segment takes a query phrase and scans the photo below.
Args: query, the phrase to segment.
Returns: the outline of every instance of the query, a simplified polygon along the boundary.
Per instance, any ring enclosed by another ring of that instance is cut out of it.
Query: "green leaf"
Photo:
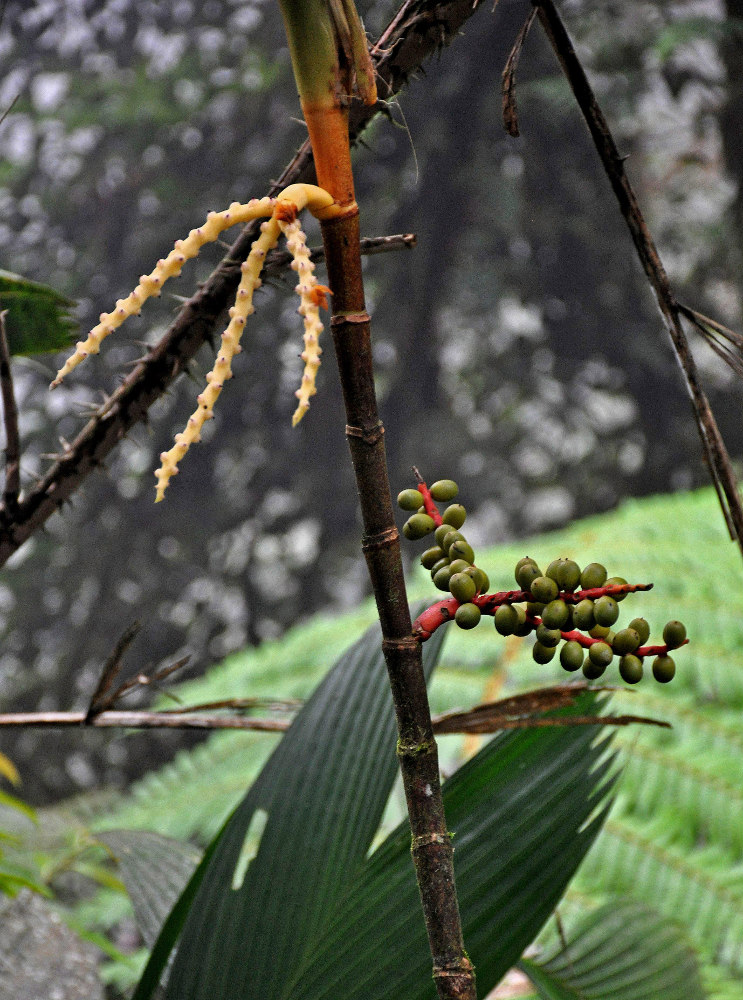
[[[77,323],[69,314],[76,304],[52,288],[0,269],[0,310],[6,311],[5,328],[11,355],[27,355],[64,350],[69,346],[73,338]]]
[[[280,995],[287,976],[295,969],[361,865],[377,830],[397,771],[394,715],[378,628],[374,627],[343,655],[301,711],[254,784],[211,846],[214,855],[199,866],[187,891],[203,879],[189,912],[166,991],[166,997],[210,998],[241,990],[240,981],[260,982],[262,999]],[[169,919],[156,946],[160,971],[152,960],[135,995],[136,1000],[148,998],[172,946],[177,922]],[[430,675],[443,641],[443,634],[424,646],[424,670]],[[255,836],[255,819],[261,820],[260,836]]]
[[[152,947],[166,919],[194,872],[201,858],[201,852],[183,842],[148,831],[138,830],[111,830],[99,835],[98,839],[108,847],[117,860],[122,880],[133,905],[137,925],[148,947]]]
[[[606,776],[611,763],[604,750],[606,743],[596,744],[597,726],[515,731],[491,741],[445,784],[444,797],[449,828],[454,832],[455,866],[465,942],[476,967],[479,993],[483,996],[498,983],[543,926],[598,832],[606,812],[606,797],[612,781]],[[409,1000],[430,1000],[430,958],[410,856],[410,832],[406,821],[372,855],[335,915],[329,928],[285,987],[283,998],[295,1000],[386,1000],[394,983],[394,994]],[[589,691],[567,714],[595,711],[595,696]]]
[[[524,958],[518,965],[531,979],[543,1000],[704,1000],[705,995],[695,955],[682,932],[662,915],[641,903],[619,899],[600,908],[581,923],[573,938],[551,958],[539,962]]]

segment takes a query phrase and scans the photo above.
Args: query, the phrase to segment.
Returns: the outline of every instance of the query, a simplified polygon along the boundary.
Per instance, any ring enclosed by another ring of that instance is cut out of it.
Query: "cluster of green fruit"
[[[487,593],[490,583],[487,574],[474,564],[474,551],[461,530],[466,518],[466,509],[460,504],[452,503],[439,515],[434,503],[454,501],[458,493],[458,486],[453,480],[440,480],[427,488],[423,483],[419,489],[406,489],[398,495],[398,504],[403,510],[415,511],[402,528],[405,537],[412,540],[423,538],[430,534],[434,534],[436,544],[421,554],[421,564],[430,571],[433,582],[438,589],[451,594],[459,603],[453,619],[463,629],[472,629],[480,622],[482,611],[472,600],[478,595]]]
[[[592,563],[581,569],[573,559],[561,558],[551,562],[544,573],[530,556],[519,560],[514,571],[519,590],[488,595],[489,576],[475,564],[475,553],[461,530],[467,516],[464,506],[453,502],[459,491],[453,480],[441,480],[428,487],[421,481],[416,489],[405,489],[398,495],[398,505],[411,513],[402,530],[407,539],[418,540],[432,534],[436,543],[421,555],[421,564],[429,570],[435,586],[451,596],[428,609],[416,622],[416,632],[424,641],[437,626],[453,618],[462,629],[475,628],[484,613],[493,615],[496,630],[503,636],[525,636],[535,632],[533,659],[542,665],[553,660],[560,645],[559,660],[565,671],[581,670],[587,679],[598,679],[617,655],[620,675],[626,683],[635,684],[643,678],[643,657],[653,654],[652,674],[658,682],[668,683],[675,675],[675,662],[668,652],[686,643],[686,627],[679,621],[669,621],[663,631],[663,645],[647,646],[650,630],[645,618],[634,618],[627,627],[614,630],[619,616],[619,604],[631,591],[649,589],[650,585],[630,585],[621,576],[609,577],[604,565]],[[435,504],[449,503],[442,515]]]
[[[521,590],[530,597],[525,607],[503,604],[494,611],[495,628],[503,635],[537,633],[532,656],[537,663],[547,663],[554,657],[561,642],[560,663],[568,671],[582,670],[587,679],[595,679],[602,675],[615,656],[619,656],[619,674],[630,685],[639,682],[643,675],[643,657],[651,652],[656,654],[652,666],[653,677],[661,683],[668,683],[675,676],[675,662],[668,652],[686,643],[686,627],[678,620],[669,621],[663,629],[663,647],[646,647],[651,629],[644,618],[635,618],[624,628],[613,630],[619,616],[619,604],[630,590],[627,581],[620,577],[609,577],[606,568],[598,563],[590,563],[582,570],[574,560],[562,558],[551,562],[544,573],[530,556],[518,561],[515,570],[515,579]]]

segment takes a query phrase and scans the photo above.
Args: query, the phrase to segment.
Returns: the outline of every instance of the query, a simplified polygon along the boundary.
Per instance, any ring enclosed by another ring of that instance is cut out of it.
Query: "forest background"
[[[364,236],[414,231],[417,248],[367,260],[366,279],[375,327],[375,357],[393,489],[409,485],[411,463],[425,457],[427,478],[452,475],[468,499],[468,535],[475,545],[503,541],[613,507],[623,497],[690,488],[707,481],[691,411],[665,332],[582,121],[540,32],[530,37],[519,68],[520,139],[508,137],[501,126],[500,70],[529,5],[525,0],[501,0],[494,12],[485,4],[430,74],[414,81],[365,135],[355,160]],[[360,558],[339,388],[328,357],[311,410],[297,431],[289,426],[300,369],[294,299],[276,284],[266,286],[229,390],[222,396],[210,447],[195,449],[163,505],[152,506],[155,460],[190,411],[192,394],[176,386],[67,507],[9,561],[0,584],[0,710],[85,707],[115,638],[136,618],[144,625],[136,649],[144,667],[189,655],[192,674],[235,650],[273,637],[316,610],[355,606],[369,586]],[[211,209],[261,194],[305,137],[277,6],[274,2],[11,2],[0,25],[0,267],[45,281],[79,302],[81,332],[133,286],[139,273]],[[560,5],[609,119],[679,299],[740,330],[743,245],[743,1],[572,2]],[[56,368],[51,358],[15,361],[25,481],[31,481],[83,423],[87,411],[168,324],[179,301],[216,265],[225,248],[214,247],[141,319],[51,395],[45,389]],[[39,803],[102,784],[119,785],[196,737],[161,733],[126,737],[29,731],[1,736],[0,748],[20,767],[26,796]],[[707,346],[695,343],[698,362],[732,456],[743,455],[740,385]],[[397,4],[360,4],[369,34],[376,37]],[[205,348],[193,371],[200,382],[212,359]]]

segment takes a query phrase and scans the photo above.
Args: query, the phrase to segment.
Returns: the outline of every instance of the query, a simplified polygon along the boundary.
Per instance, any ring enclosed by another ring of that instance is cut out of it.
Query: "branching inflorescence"
[[[436,503],[454,500],[459,490],[452,480],[437,481],[429,488],[420,478],[416,488],[404,490],[397,496],[400,508],[413,512],[402,529],[408,539],[419,539],[433,533],[436,544],[421,555],[421,564],[430,571],[435,586],[450,596],[431,605],[414,621],[413,632],[423,642],[439,627],[452,620],[463,629],[474,628],[485,614],[493,617],[496,630],[502,635],[526,636],[534,632],[536,640],[532,650],[534,661],[543,664],[552,660],[562,642],[559,659],[564,669],[571,672],[581,669],[588,680],[601,677],[616,654],[619,658],[619,674],[626,683],[633,684],[642,680],[644,657],[654,656],[652,674],[661,684],[672,680],[676,665],[669,652],[688,643],[685,626],[679,621],[668,621],[663,631],[663,644],[647,645],[651,631],[645,618],[634,618],[624,629],[613,630],[619,616],[619,604],[630,593],[652,589],[652,584],[631,584],[619,576],[609,578],[606,568],[598,563],[589,563],[583,570],[570,558],[554,559],[543,573],[532,557],[521,558],[514,569],[518,590],[488,593],[489,577],[475,562],[475,553],[461,531],[467,514],[462,504],[450,504],[441,515]]]
[[[203,244],[215,241],[228,227],[265,217],[260,236],[253,244],[247,259],[241,266],[242,274],[234,306],[229,310],[230,321],[221,338],[221,346],[213,368],[206,377],[207,387],[198,397],[198,407],[190,417],[184,430],[176,435],[174,447],[160,455],[161,465],[155,474],[157,479],[156,501],[162,500],[169,481],[178,471],[178,464],[193,443],[199,442],[202,425],[213,416],[213,407],[226,381],[232,377],[232,360],[241,350],[240,341],[247,318],[254,310],[252,296],[261,283],[260,276],[266,256],[284,233],[292,259],[292,268],[298,275],[297,293],[300,297],[299,312],[304,322],[304,371],[300,387],[297,391],[298,405],[292,419],[293,426],[297,424],[309,407],[309,400],[316,391],[315,381],[320,362],[319,338],[322,328],[319,310],[327,307],[328,287],[318,284],[298,216],[305,207],[320,218],[334,205],[334,198],[321,188],[306,184],[293,184],[275,198],[254,199],[245,204],[235,202],[222,212],[210,212],[203,226],[191,231],[186,240],[177,240],[169,256],[160,260],[150,275],[143,275],[133,292],[127,298],[118,300],[113,312],[101,314],[99,324],[79,343],[51,384],[52,389],[73,369],[90,355],[99,352],[102,341],[130,316],[138,314],[147,298],[161,295],[162,286],[168,279],[179,275],[186,261],[197,256]]]

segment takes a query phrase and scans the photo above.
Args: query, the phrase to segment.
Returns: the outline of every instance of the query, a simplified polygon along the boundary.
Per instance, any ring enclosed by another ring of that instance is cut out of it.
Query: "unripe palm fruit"
[[[443,537],[442,547],[448,552],[451,546],[457,541],[466,541],[465,536],[458,530],[448,526],[449,530]]]
[[[424,568],[431,570],[435,564],[443,558],[446,558],[446,554],[442,548],[438,546],[435,546],[424,551],[421,556],[420,561]]]
[[[584,651],[580,644],[573,639],[564,643],[560,652],[560,662],[564,669],[571,672],[578,670],[582,667],[584,659]]]
[[[637,617],[630,622],[628,627],[636,631],[640,638],[640,644],[643,645],[648,641],[650,634],[650,628],[646,619]]]
[[[686,629],[682,622],[675,620],[671,620],[665,626],[663,632],[663,641],[669,649],[674,649],[679,647],[684,643],[687,634]]]
[[[638,633],[633,629],[629,628],[625,628],[616,633],[611,644],[613,650],[617,655],[624,656],[628,654],[632,654],[640,647],[640,639]]]
[[[520,623],[519,616],[515,607],[505,604],[497,608],[494,615],[494,623],[496,629],[502,636],[513,635]]]
[[[540,624],[536,630],[536,638],[537,642],[546,647],[556,647],[560,642],[562,637],[559,629],[549,629],[544,624]]]
[[[448,592],[449,588],[449,582],[451,575],[450,567],[448,565],[440,568],[433,577],[433,582],[437,589]]]
[[[423,495],[416,489],[408,489],[401,491],[398,495],[397,502],[401,509],[408,511],[417,511],[423,505],[424,501]]]
[[[463,559],[458,558],[451,561],[450,565],[452,574],[464,572],[471,567],[472,564]]]
[[[465,560],[469,564],[474,563],[475,554],[472,548],[466,540],[460,539],[450,546],[448,552],[451,559],[453,560],[461,558]]]
[[[613,635],[612,630],[608,627],[597,624],[588,631],[589,636],[593,638],[607,640],[608,635]]]
[[[515,567],[514,571],[516,575],[516,579],[518,580],[518,573],[524,565],[531,564],[537,566],[536,560],[531,557],[527,556],[519,559]]]
[[[598,642],[591,645],[589,649],[588,654],[590,661],[597,666],[606,667],[611,663],[613,656],[611,646],[604,642]]]
[[[597,624],[607,627],[609,627],[615,623],[619,616],[619,610],[616,600],[612,597],[607,595],[603,595],[594,602],[594,616]]]
[[[464,572],[454,573],[450,578],[449,583],[449,589],[453,597],[463,603],[469,603],[475,595],[476,591],[476,586],[474,581],[471,576]]]
[[[542,612],[547,605],[543,602],[529,601],[526,605],[526,609],[529,614],[536,616],[541,616]]]
[[[590,563],[582,570],[580,581],[581,589],[591,589],[603,586],[607,578],[607,571],[605,567],[598,563]]]
[[[580,568],[576,562],[570,559],[566,559],[561,561],[557,571],[557,582],[560,589],[568,592],[572,592],[578,587],[581,577],[581,572]]]
[[[464,572],[471,576],[475,583],[477,593],[485,593],[488,591],[490,584],[489,578],[486,572],[476,566],[469,566]]]
[[[612,586],[627,585],[627,580],[618,576],[616,577],[612,577],[606,580],[604,586]],[[626,593],[612,594],[614,600],[620,602],[626,598],[627,594]]]
[[[545,604],[557,598],[559,591],[557,583],[551,578],[544,576],[539,576],[533,580],[530,587],[530,591],[535,600]]]
[[[606,669],[606,666],[592,661],[589,656],[584,662],[582,666],[582,671],[587,680],[593,680],[602,676]]]
[[[554,600],[547,604],[542,613],[542,622],[547,628],[554,629],[561,629],[567,624],[569,617],[568,607],[563,600]]]
[[[453,480],[442,480],[434,483],[429,487],[429,491],[433,499],[439,502],[447,502],[453,500],[457,495],[459,491],[458,486]]]
[[[541,576],[541,572],[537,564],[533,562],[525,562],[515,573],[516,582],[523,591],[529,592],[533,580]]]
[[[450,531],[454,530],[451,525],[446,524],[442,524],[437,527],[434,535],[437,545],[443,548],[443,541]]]
[[[442,516],[442,522],[448,524],[457,529],[462,527],[466,519],[466,510],[464,506],[460,504],[453,504],[446,508]]]
[[[431,574],[432,580],[436,575],[436,574],[441,568],[450,566],[450,561],[448,557],[444,556],[438,560],[431,568]]]
[[[541,664],[545,664],[549,662],[553,659],[556,652],[556,646],[546,646],[537,641],[532,648],[532,656],[535,662]]]
[[[460,604],[455,613],[455,622],[460,628],[467,629],[471,629],[477,626],[481,618],[481,610],[474,604],[470,603]]]
[[[586,632],[593,628],[596,624],[594,613],[594,602],[589,599],[584,599],[573,607],[573,622],[576,628]]]
[[[655,678],[659,683],[667,683],[671,681],[675,674],[675,662],[672,657],[665,655],[658,655],[653,662],[652,671]]]
[[[554,580],[559,583],[558,578],[558,573],[562,563],[566,561],[561,557],[550,562],[544,575]]]
[[[622,679],[629,684],[636,684],[642,679],[643,673],[643,664],[641,658],[631,654],[622,656],[619,662],[619,672]]]
[[[433,518],[426,514],[413,514],[405,523],[403,527],[403,534],[410,540],[415,540],[420,539],[433,532],[435,525]]]

